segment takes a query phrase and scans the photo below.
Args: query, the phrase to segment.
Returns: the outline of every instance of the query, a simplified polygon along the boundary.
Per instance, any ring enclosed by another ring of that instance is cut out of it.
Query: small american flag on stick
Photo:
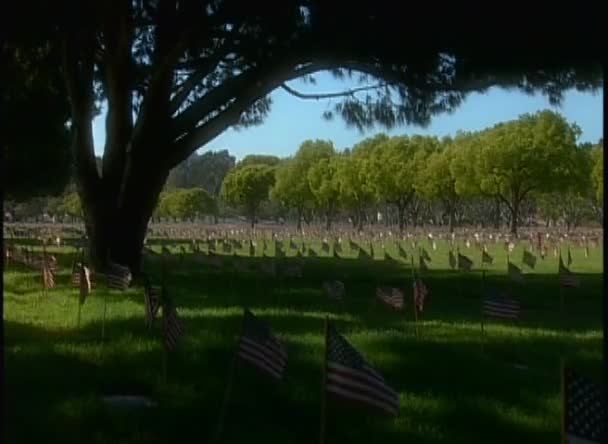
[[[147,328],[151,328],[156,318],[160,308],[162,301],[162,287],[153,286],[146,282],[144,288],[145,312],[146,316],[145,321]]]
[[[284,346],[268,326],[257,318],[246,308],[244,312],[243,329],[239,343],[238,356],[277,379],[281,379],[285,370],[287,363],[287,354]]]
[[[180,338],[184,333],[184,327],[182,322],[179,318],[176,308],[166,295],[165,292],[163,299],[164,304],[163,308],[164,320],[164,326],[165,344],[168,351],[174,351],[176,348]]]
[[[450,249],[449,254],[449,264],[452,269],[455,269],[457,266],[457,262],[455,257],[452,251]]]
[[[108,288],[117,290],[124,291],[128,288],[132,278],[129,268],[115,263],[110,263],[107,274],[108,284]]]
[[[415,308],[418,314],[422,313],[424,308],[424,304],[429,292],[426,286],[420,278],[416,278],[413,283],[413,296]]]
[[[522,262],[532,269],[534,269],[536,264],[536,258],[533,254],[526,250],[525,251],[524,249]]]
[[[458,269],[468,271],[470,271],[473,265],[473,262],[466,256],[459,253],[458,254]]]
[[[89,268],[82,263],[79,263],[79,270],[79,302],[81,305],[85,303],[86,297],[91,293],[91,287],[90,272]]]
[[[566,267],[563,263],[561,256],[560,255],[559,262],[559,270],[558,270],[560,286],[566,288],[576,288],[580,287],[580,282],[579,278]]]
[[[376,294],[377,298],[388,305],[397,310],[403,310],[404,306],[404,297],[403,293],[400,289],[396,288],[384,287],[377,287]]]
[[[493,257],[489,255],[485,249],[482,252],[482,263],[491,264],[493,263]]]
[[[520,313],[520,304],[517,300],[505,297],[497,297],[493,296],[485,299],[482,304],[482,315],[485,317],[501,319],[513,319],[511,320],[519,319]]]
[[[508,264],[508,274],[511,280],[515,282],[522,283],[524,282],[524,279],[523,274],[520,269],[509,261]]]
[[[43,286],[45,290],[47,290],[55,287],[55,276],[48,263],[45,259],[42,266],[42,274]]]
[[[392,416],[399,416],[399,394],[388,385],[384,379],[372,366],[368,364],[359,352],[342,336],[334,329],[332,325],[328,325],[326,343],[327,351],[326,360],[326,390],[344,398],[360,402],[378,408]]]
[[[564,444],[599,444],[608,433],[608,406],[606,400],[602,398],[601,387],[593,381],[564,366],[563,371],[563,408]]]

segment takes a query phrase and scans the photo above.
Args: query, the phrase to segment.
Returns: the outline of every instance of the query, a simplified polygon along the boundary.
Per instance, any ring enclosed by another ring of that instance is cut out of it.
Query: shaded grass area
[[[411,307],[411,272],[405,263],[378,260],[369,263],[328,257],[306,258],[303,278],[273,279],[257,272],[240,274],[207,270],[188,255],[168,261],[165,280],[187,330],[178,351],[169,356],[166,384],[161,381],[162,333],[159,323],[149,332],[144,325],[143,290],[134,287],[122,295],[99,285],[83,306],[80,329],[76,328],[78,293],[68,286],[72,249],[53,249],[64,269],[59,277],[59,287],[42,297],[37,273],[13,267],[5,272],[5,336],[6,382],[4,442],[22,443],[55,442],[127,443],[208,442],[213,435],[244,308],[248,307],[285,341],[290,356],[285,380],[277,384],[246,363],[239,364],[222,442],[310,443],[318,441],[324,320],[328,316],[401,395],[401,415],[394,421],[372,411],[328,397],[327,442],[511,443],[515,440],[544,443],[557,442],[560,431],[559,357],[600,381],[601,349],[601,250],[592,250],[590,259],[583,258],[583,250],[572,249],[574,271],[581,274],[582,288],[565,292],[565,311],[560,311],[556,258],[549,256],[532,271],[528,270],[524,286],[508,283],[504,250],[498,246],[494,249],[495,264],[488,268],[484,288],[507,288],[522,301],[522,319],[516,323],[490,322],[485,325],[485,347],[481,353],[480,317],[481,273],[462,274],[448,269],[447,250],[442,244],[436,252],[426,247],[433,259],[423,278],[432,293],[419,326],[421,337],[416,338]],[[112,410],[104,406],[99,396],[116,393],[150,395],[159,406],[141,411]],[[406,290],[406,313],[396,313],[374,299],[377,284],[400,286]],[[320,289],[323,281],[330,278],[342,279],[346,287],[345,303],[328,300]],[[145,265],[155,282],[160,284],[161,265],[158,260]],[[107,302],[106,337],[102,345],[101,330],[104,297]],[[266,261],[259,250],[252,262]],[[282,263],[295,261],[292,250]],[[527,369],[516,369],[512,363],[525,365]],[[522,257],[516,249],[512,257]]]

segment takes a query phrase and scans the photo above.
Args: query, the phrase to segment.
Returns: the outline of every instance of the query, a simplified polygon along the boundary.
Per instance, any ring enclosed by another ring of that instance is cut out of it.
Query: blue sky
[[[338,117],[329,123],[322,118],[322,113],[333,105],[327,100],[301,100],[279,88],[272,95],[273,103],[271,111],[263,125],[238,131],[230,129],[198,151],[227,149],[239,159],[249,154],[270,154],[282,157],[292,155],[305,139],[330,139],[337,149],[351,147],[361,140],[384,130],[379,127],[362,134],[356,128],[349,128]],[[524,113],[531,113],[544,109],[552,109],[562,114],[571,122],[577,123],[582,129],[581,142],[597,142],[603,135],[603,90],[594,94],[571,91],[566,92],[561,107],[552,107],[544,96],[539,95],[533,96],[491,88],[486,94],[471,94],[454,113],[435,116],[428,127],[404,126],[386,132],[390,135],[417,134],[442,136],[455,134],[459,130],[480,130],[502,121],[514,119]],[[297,80],[289,84],[300,92],[333,92],[355,87],[354,83],[334,80],[328,73],[320,73],[316,76],[317,84],[313,86]],[[95,152],[101,155],[105,140],[104,127],[105,113],[94,120]]]

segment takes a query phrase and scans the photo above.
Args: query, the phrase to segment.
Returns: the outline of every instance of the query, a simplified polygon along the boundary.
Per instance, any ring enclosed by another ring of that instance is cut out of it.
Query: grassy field
[[[373,263],[327,257],[305,258],[304,277],[274,280],[257,272],[242,274],[206,270],[188,258],[171,260],[165,280],[187,330],[178,351],[169,356],[166,384],[161,379],[163,352],[160,324],[151,332],[145,329],[143,292],[138,286],[122,294],[98,285],[82,309],[81,327],[76,329],[78,291],[68,286],[73,249],[53,249],[63,266],[58,287],[41,297],[39,273],[12,266],[4,272],[5,392],[3,443],[72,443],[209,443],[215,428],[244,306],[249,308],[283,338],[290,355],[285,380],[278,384],[246,363],[238,364],[223,437],[224,443],[318,443],[324,318],[334,321],[340,331],[401,395],[401,414],[395,421],[364,407],[354,406],[329,396],[327,407],[327,443],[469,443],[558,442],[560,434],[560,356],[584,373],[600,381],[601,367],[602,250],[593,248],[587,260],[582,249],[574,248],[571,270],[581,275],[582,287],[565,291],[565,310],[560,313],[560,293],[557,277],[557,259],[551,253],[532,270],[525,268],[525,285],[512,284],[507,280],[505,252],[500,245],[489,246],[495,264],[488,267],[485,288],[509,289],[522,301],[522,320],[513,323],[493,322],[486,324],[485,348],[482,354],[480,338],[480,272],[460,273],[449,269],[446,245],[440,243],[436,252],[426,246],[433,259],[423,277],[431,293],[420,326],[421,338],[416,338],[411,307],[411,272],[407,265],[376,259]],[[143,410],[111,410],[100,399],[101,395],[118,393],[149,395],[159,406]],[[397,313],[375,300],[375,285],[395,285],[406,289],[406,313]],[[326,299],[320,286],[328,277],[343,280],[347,293],[343,303]],[[108,298],[104,342],[100,342],[104,296]],[[145,265],[156,283],[160,280],[159,263]],[[521,265],[522,250],[519,246],[511,256],[517,265]],[[479,251],[461,248],[479,265]]]

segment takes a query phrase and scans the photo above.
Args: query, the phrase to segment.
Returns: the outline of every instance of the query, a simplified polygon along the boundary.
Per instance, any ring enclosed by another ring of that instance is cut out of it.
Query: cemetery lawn
[[[480,321],[481,272],[462,273],[449,269],[447,246],[441,242],[435,251],[424,241],[425,247],[433,259],[422,277],[431,293],[416,335],[413,317],[410,264],[381,260],[379,244],[373,263],[328,257],[304,258],[304,278],[272,279],[257,272],[238,275],[233,272],[205,270],[187,256],[180,261],[176,242],[172,248],[176,254],[166,266],[166,284],[186,328],[178,350],[168,355],[166,383],[162,381],[163,347],[161,322],[148,332],[144,324],[144,297],[140,285],[122,293],[107,290],[100,282],[82,307],[81,326],[77,329],[78,291],[69,285],[73,248],[53,248],[62,266],[57,288],[42,296],[39,273],[12,265],[4,271],[4,346],[5,368],[4,424],[1,443],[206,443],[213,437],[245,306],[268,324],[285,343],[289,356],[285,379],[278,383],[243,361],[237,366],[222,439],[223,443],[315,443],[319,438],[324,323],[326,316],[400,394],[401,412],[396,420],[368,408],[350,404],[327,395],[326,443],[494,443],[533,442],[538,444],[559,442],[561,424],[560,359],[601,383],[602,335],[602,249],[592,249],[587,260],[582,248],[573,248],[571,270],[580,276],[581,288],[563,290],[564,310],[560,311],[560,290],[557,278],[557,261],[552,252],[532,270],[524,266],[525,284],[511,284],[506,275],[506,257],[502,245],[489,245],[495,264],[487,267],[485,288],[509,289],[522,303],[522,319],[516,322],[488,321],[485,325],[485,345],[482,353]],[[107,408],[100,397],[113,394],[147,395],[157,403],[157,407],[135,410]],[[405,288],[406,310],[401,314],[380,303],[375,296],[376,284]],[[328,300],[320,286],[327,278],[342,279],[347,290],[344,303]],[[160,265],[157,261],[145,265],[155,284],[160,282]],[[461,247],[461,251],[479,265],[479,250]],[[104,343],[101,339],[104,298],[107,303]],[[521,267],[521,245],[510,256]],[[281,262],[292,262],[292,251]],[[267,260],[256,256],[251,262]]]

